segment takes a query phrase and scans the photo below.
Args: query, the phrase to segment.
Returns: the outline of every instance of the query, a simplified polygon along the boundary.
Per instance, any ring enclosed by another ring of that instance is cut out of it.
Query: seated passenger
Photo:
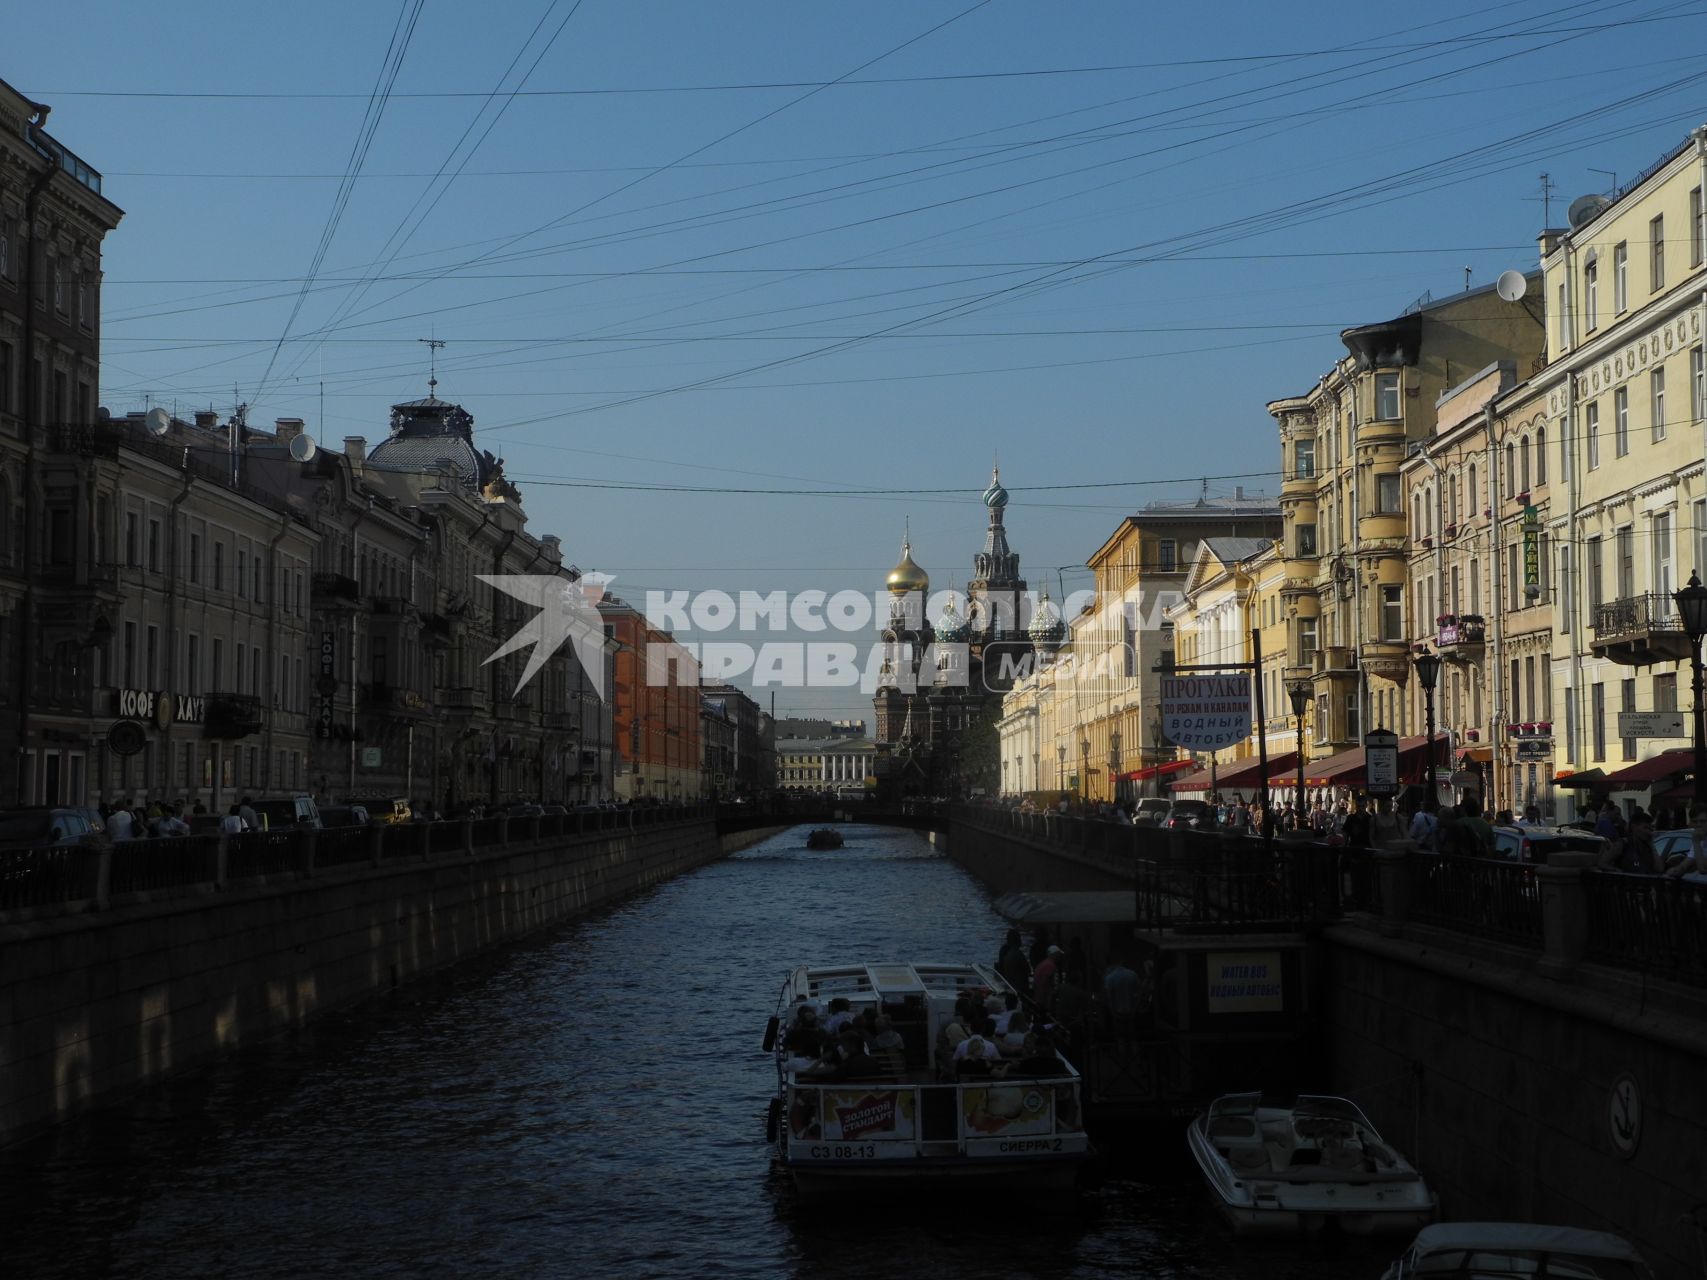
[[[872,1048],[882,1051],[901,1050],[905,1048],[903,1036],[894,1029],[891,1020],[886,1016],[879,1015],[875,1020],[875,1033],[870,1041]]]
[[[1008,1021],[1006,1034],[998,1034],[996,1045],[1003,1058],[1017,1058],[1023,1056],[1030,1031],[1029,1019],[1023,1011],[1016,1010]],[[998,1019],[998,1030],[1001,1025]]]
[[[842,1060],[842,1074],[845,1079],[867,1079],[885,1074],[886,1066],[885,1062],[869,1053],[863,1040],[858,1033],[850,1030],[840,1038],[840,1049]]]
[[[1009,1030],[1009,1024],[1015,1013],[1019,1008],[1019,998],[1017,993],[1009,991],[1004,998],[1004,1009],[996,1018],[996,1035],[1005,1036]]]
[[[849,1001],[844,997],[835,997],[830,1002],[829,1007],[830,1015],[826,1025],[827,1032],[832,1036],[839,1035],[840,1031],[852,1018]]]
[[[956,1076],[988,1076],[997,1058],[994,1048],[983,1036],[971,1036],[955,1050],[954,1063]]]
[[[1067,1068],[1056,1052],[1052,1039],[1047,1033],[1039,1032],[1033,1036],[1019,1059],[1010,1065],[1008,1074],[1012,1076],[1046,1076],[1064,1074]]]
[[[825,1031],[818,1025],[816,1009],[809,1005],[802,1005],[797,1008],[795,1025],[787,1032],[783,1042],[784,1048],[794,1055],[815,1058],[821,1054],[827,1037]]]
[[[832,1040],[827,1040],[820,1056],[815,1064],[798,1072],[801,1077],[814,1079],[841,1078],[843,1071],[843,1062],[836,1043]]]

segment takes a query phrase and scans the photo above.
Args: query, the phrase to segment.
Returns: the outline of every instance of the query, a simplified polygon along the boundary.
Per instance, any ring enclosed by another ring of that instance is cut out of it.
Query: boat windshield
[[[1428,1253],[1417,1259],[1410,1275],[1432,1277],[1459,1276],[1497,1280],[1520,1278],[1526,1280],[1650,1280],[1645,1269],[1627,1259],[1554,1252],[1493,1249],[1459,1250]]]

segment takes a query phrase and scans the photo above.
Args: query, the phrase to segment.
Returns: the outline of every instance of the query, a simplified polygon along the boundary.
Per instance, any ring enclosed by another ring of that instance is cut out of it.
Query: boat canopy
[[[1580,1228],[1520,1223],[1486,1222],[1462,1222],[1429,1225],[1419,1232],[1412,1249],[1417,1255],[1461,1250],[1494,1253],[1551,1253],[1610,1258],[1642,1264],[1641,1254],[1628,1241],[1614,1234]],[[1417,1269],[1427,1271],[1436,1269],[1423,1263]]]

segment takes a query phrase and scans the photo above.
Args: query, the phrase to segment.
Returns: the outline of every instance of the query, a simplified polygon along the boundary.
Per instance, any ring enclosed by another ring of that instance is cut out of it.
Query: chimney
[[[304,422],[301,418],[289,417],[280,417],[275,420],[277,441],[282,444],[287,444],[303,432]]]
[[[201,410],[194,413],[194,421],[197,428],[210,431],[217,429],[218,425],[218,417],[217,412],[210,410]]]
[[[1242,502],[1245,498],[1244,489],[1242,485],[1235,485],[1235,500]]]
[[[344,438],[344,453],[358,466],[365,461],[366,453],[366,444],[365,437],[357,436],[350,436]]]
[[[545,558],[555,563],[561,563],[561,551],[560,536],[551,534],[546,534],[541,539],[541,548]]]

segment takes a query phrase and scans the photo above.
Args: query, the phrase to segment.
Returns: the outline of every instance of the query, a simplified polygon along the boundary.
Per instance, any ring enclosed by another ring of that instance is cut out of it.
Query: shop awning
[[[1461,761],[1474,761],[1484,763],[1491,763],[1493,758],[1492,744],[1486,743],[1477,743],[1462,748],[1458,751],[1457,758]]]
[[[1604,770],[1598,767],[1585,770],[1556,775],[1554,779],[1554,786],[1569,788],[1589,788],[1602,786],[1608,779]]]
[[[1362,786],[1367,781],[1364,774],[1365,748],[1360,745],[1321,760],[1306,762],[1306,785],[1311,786]],[[1427,762],[1428,739],[1425,734],[1401,738],[1398,744],[1398,767],[1401,781],[1422,781]],[[1436,752],[1445,752],[1444,738],[1437,735]]]
[[[1681,748],[1667,751],[1617,770],[1605,777],[1605,784],[1611,790],[1625,791],[1646,789],[1656,783],[1675,778],[1693,770],[1693,748]]]
[[[1117,775],[1120,781],[1144,781],[1160,776],[1165,777],[1190,771],[1196,767],[1194,762],[1188,759],[1184,759],[1165,762]]]
[[[1205,768],[1171,784],[1173,791],[1209,791],[1212,786],[1220,790],[1254,790],[1260,785],[1261,761],[1256,758],[1246,758],[1220,767],[1212,772]],[[1268,778],[1271,789],[1296,777],[1297,754],[1294,750],[1271,758],[1268,762]]]

